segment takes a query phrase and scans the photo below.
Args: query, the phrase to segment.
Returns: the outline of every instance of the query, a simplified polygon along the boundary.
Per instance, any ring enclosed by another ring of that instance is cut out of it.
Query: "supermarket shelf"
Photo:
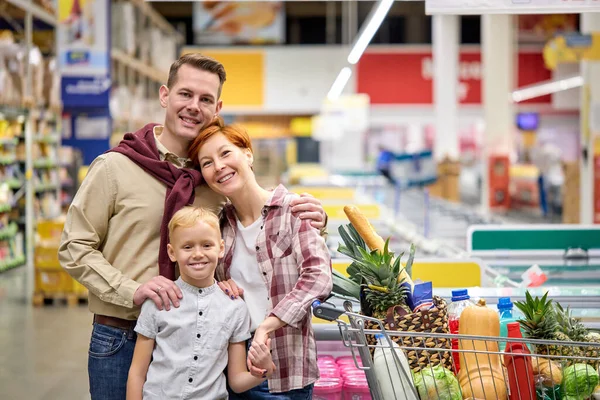
[[[25,264],[25,257],[23,254],[22,256],[18,256],[12,259],[6,260],[1,260],[0,263],[0,273],[21,266]]]
[[[121,50],[112,48],[111,51],[111,55],[112,59],[123,64],[128,67],[131,68],[140,74],[160,84],[166,83],[168,75],[168,71],[161,71],[158,69],[147,65],[141,61],[127,54]]]
[[[13,164],[17,162],[17,160],[15,156],[10,156],[6,157],[0,157],[0,165],[9,165]]]
[[[177,40],[180,44],[185,42],[185,37],[173,27],[170,23],[165,20],[163,16],[158,13],[155,9],[144,0],[130,0],[133,5],[134,5],[158,27],[168,34],[175,36]]]
[[[1,139],[0,140],[0,146],[15,145],[17,145],[19,141],[18,138],[3,138]]]
[[[33,17],[43,21],[50,25],[55,26],[57,25],[57,19],[55,15],[53,15],[31,1],[23,0],[7,0],[8,3],[13,5],[27,12],[30,12],[33,16]]]
[[[53,160],[43,159],[39,159],[33,163],[33,167],[39,169],[52,169],[57,167],[57,162]]]
[[[47,191],[57,190],[59,185],[53,184],[41,184],[35,186],[35,192],[38,193],[44,192]]]
[[[18,230],[18,226],[16,224],[12,223],[6,227],[5,228],[0,230],[0,240],[5,240],[13,237],[17,234]]]

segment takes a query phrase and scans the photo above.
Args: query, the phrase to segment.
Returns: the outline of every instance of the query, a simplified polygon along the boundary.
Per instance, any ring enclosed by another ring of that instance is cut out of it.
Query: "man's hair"
[[[210,57],[203,55],[200,53],[187,53],[181,57],[171,65],[168,78],[167,85],[169,89],[177,82],[177,78],[178,72],[182,65],[189,65],[194,68],[216,74],[219,78],[220,83],[218,93],[218,97],[220,97],[223,85],[226,80],[226,72],[224,66],[216,60]]]
[[[200,222],[204,222],[218,232],[219,236],[221,235],[219,221],[217,215],[208,209],[199,207],[185,206],[174,214],[168,225],[169,237],[172,237],[174,231],[178,228],[191,228]]]

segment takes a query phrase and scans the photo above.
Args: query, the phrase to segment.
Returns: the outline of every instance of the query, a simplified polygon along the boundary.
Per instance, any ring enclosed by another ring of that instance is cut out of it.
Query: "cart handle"
[[[333,305],[329,303],[323,303],[318,300],[312,302],[313,314],[317,317],[329,321],[336,321],[339,317],[346,312],[337,308]]]

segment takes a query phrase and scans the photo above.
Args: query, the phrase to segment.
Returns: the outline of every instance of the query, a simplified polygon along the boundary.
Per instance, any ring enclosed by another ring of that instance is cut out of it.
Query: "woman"
[[[223,236],[225,243],[225,255],[217,268],[217,280],[222,281],[231,280],[241,288],[251,317],[252,342],[265,343],[270,336],[272,356],[276,371],[271,379],[239,397],[232,393],[230,398],[275,399],[311,399],[314,382],[318,379],[316,344],[311,323],[311,304],[316,299],[325,299],[332,290],[331,260],[324,240],[308,219],[301,219],[293,214],[290,202],[297,197],[280,184],[273,192],[259,186],[252,168],[253,158],[251,141],[243,128],[236,126],[225,126],[220,119],[203,130],[190,147],[190,158],[197,162],[204,179],[211,189],[229,199],[222,213]]]

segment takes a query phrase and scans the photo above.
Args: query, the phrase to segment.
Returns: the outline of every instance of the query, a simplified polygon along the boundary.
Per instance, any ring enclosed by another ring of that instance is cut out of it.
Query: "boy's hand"
[[[293,215],[299,216],[300,219],[307,219],[311,220],[311,224],[314,228],[321,229],[325,227],[326,221],[326,215],[321,202],[313,196],[307,193],[302,193],[299,198],[293,199],[290,203]]]
[[[248,359],[249,363],[256,368],[261,370],[261,377],[266,377],[271,375],[274,371],[275,367],[271,355],[270,348],[271,342],[271,338],[267,339],[267,343],[253,342],[251,347],[248,353]]]

